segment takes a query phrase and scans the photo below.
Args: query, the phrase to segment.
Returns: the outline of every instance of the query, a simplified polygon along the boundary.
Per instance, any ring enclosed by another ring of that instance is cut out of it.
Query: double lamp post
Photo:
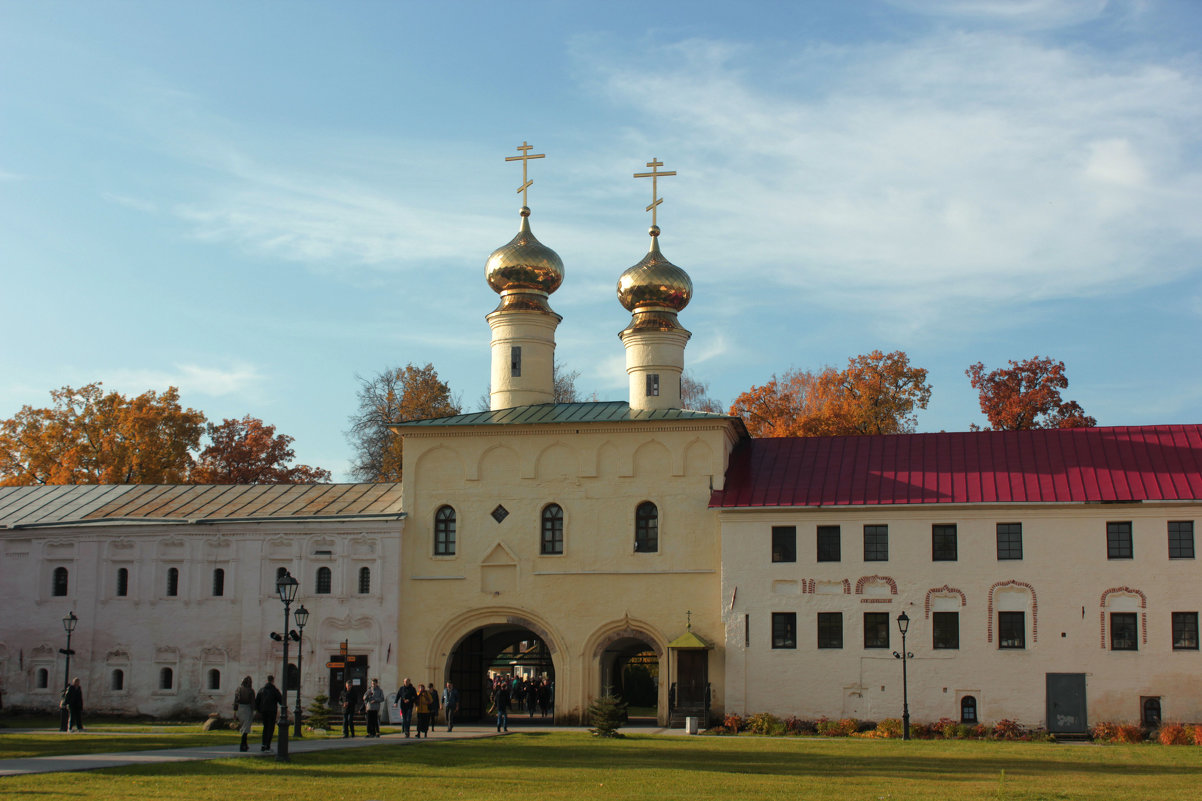
[[[302,714],[300,684],[302,659],[303,655],[301,649],[303,630],[309,619],[309,611],[302,605],[296,610],[295,620],[300,632],[290,630],[291,605],[296,599],[299,583],[290,573],[286,572],[277,579],[277,590],[284,607],[284,635],[272,633],[271,638],[283,642],[283,654],[281,678],[282,700],[280,717],[278,727],[279,733],[276,757],[277,761],[286,762],[290,761],[288,746],[288,729],[289,649],[290,641],[295,640],[298,644],[297,681],[295,715],[295,738],[301,738]]]

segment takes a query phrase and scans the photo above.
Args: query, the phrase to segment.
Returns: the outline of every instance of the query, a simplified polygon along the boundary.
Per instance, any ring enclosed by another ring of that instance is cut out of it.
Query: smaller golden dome
[[[617,289],[618,299],[624,308],[632,312],[645,307],[660,307],[677,313],[687,306],[693,293],[693,285],[687,273],[667,260],[662,254],[658,245],[659,228],[653,225],[650,230],[652,241],[648,253],[640,262],[624,271],[618,280]]]
[[[562,283],[564,272],[562,260],[555,252],[538,241],[531,232],[529,222],[530,208],[523,206],[521,210],[522,221],[518,234],[506,245],[494,251],[486,262],[486,278],[491,288],[498,293],[521,291],[534,291],[549,294],[555,291]]]

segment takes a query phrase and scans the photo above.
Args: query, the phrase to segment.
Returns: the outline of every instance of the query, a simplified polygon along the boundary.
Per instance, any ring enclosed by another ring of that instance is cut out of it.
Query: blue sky
[[[215,420],[252,414],[294,437],[299,460],[347,476],[346,419],[354,410],[357,379],[396,364],[432,362],[470,410],[488,389],[490,291],[482,276],[485,259],[517,231],[521,167],[504,161],[525,140],[548,157],[530,164],[533,231],[565,260],[566,281],[550,302],[564,318],[557,335],[560,362],[582,372],[578,387],[603,399],[625,398],[624,354],[617,334],[630,319],[615,299],[616,277],[646,252],[650,187],[631,176],[654,156],[679,175],[660,181],[663,253],[693,276],[695,297],[680,319],[693,333],[685,363],[722,402],[788,368],[842,367],[856,353],[901,349],[929,372],[934,393],[919,430],[962,430],[983,420],[964,370],[976,360],[991,368],[1038,354],[1065,360],[1073,397],[1103,425],[1202,422],[1202,57],[1202,4],[1188,0],[865,0],[861,2],[194,2],[0,2],[0,318],[0,417],[49,401],[49,389],[97,381],[129,395],[178,385],[184,402]]]

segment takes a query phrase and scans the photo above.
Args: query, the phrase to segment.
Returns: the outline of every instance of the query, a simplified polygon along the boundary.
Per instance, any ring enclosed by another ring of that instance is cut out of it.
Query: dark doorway
[[[622,699],[628,706],[628,723],[632,725],[656,725],[658,718],[658,705],[660,673],[658,656],[647,642],[633,637],[618,640],[609,644],[600,656],[601,687],[599,692],[612,694]]]
[[[462,721],[476,721],[493,714],[489,688],[493,677],[522,678],[525,684],[535,681],[546,684],[546,689],[540,695],[545,698],[543,704],[535,703],[531,706],[528,692],[523,692],[520,699],[515,699],[511,709],[510,726],[529,720],[544,723],[553,720],[554,708],[555,671],[551,654],[544,640],[528,628],[514,624],[493,624],[475,630],[462,639],[451,654],[446,681],[452,682],[460,690],[460,708],[458,719]],[[546,718],[542,713],[545,705]],[[534,715],[529,714],[533,707]]]
[[[332,706],[339,704],[343,695],[346,681],[350,680],[357,695],[361,697],[365,691],[367,685],[368,663],[366,655],[354,655],[340,654],[330,656],[329,667],[328,703]]]
[[[1086,674],[1072,673],[1047,673],[1046,678],[1046,698],[1047,730],[1052,733],[1084,733],[1088,731],[1086,695]]]
[[[702,726],[708,726],[710,695],[708,680],[708,649],[679,649],[674,652],[676,667],[676,679],[670,689],[669,697],[670,709],[669,725],[684,725],[685,717],[699,717]]]

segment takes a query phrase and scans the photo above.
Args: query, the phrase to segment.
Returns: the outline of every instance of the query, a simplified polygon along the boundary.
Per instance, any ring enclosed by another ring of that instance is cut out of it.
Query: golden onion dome
[[[659,228],[653,225],[650,230],[652,241],[648,252],[642,260],[622,273],[617,283],[617,296],[623,307],[632,312],[645,307],[660,307],[677,313],[685,308],[690,301],[693,291],[692,281],[684,270],[669,262],[662,254],[658,245]]]
[[[486,263],[486,278],[491,288],[498,293],[538,292],[548,294],[554,292],[562,283],[564,272],[562,260],[555,252],[538,241],[531,232],[529,222],[530,208],[523,206],[521,210],[521,225],[518,234],[506,245],[492,252]]]

